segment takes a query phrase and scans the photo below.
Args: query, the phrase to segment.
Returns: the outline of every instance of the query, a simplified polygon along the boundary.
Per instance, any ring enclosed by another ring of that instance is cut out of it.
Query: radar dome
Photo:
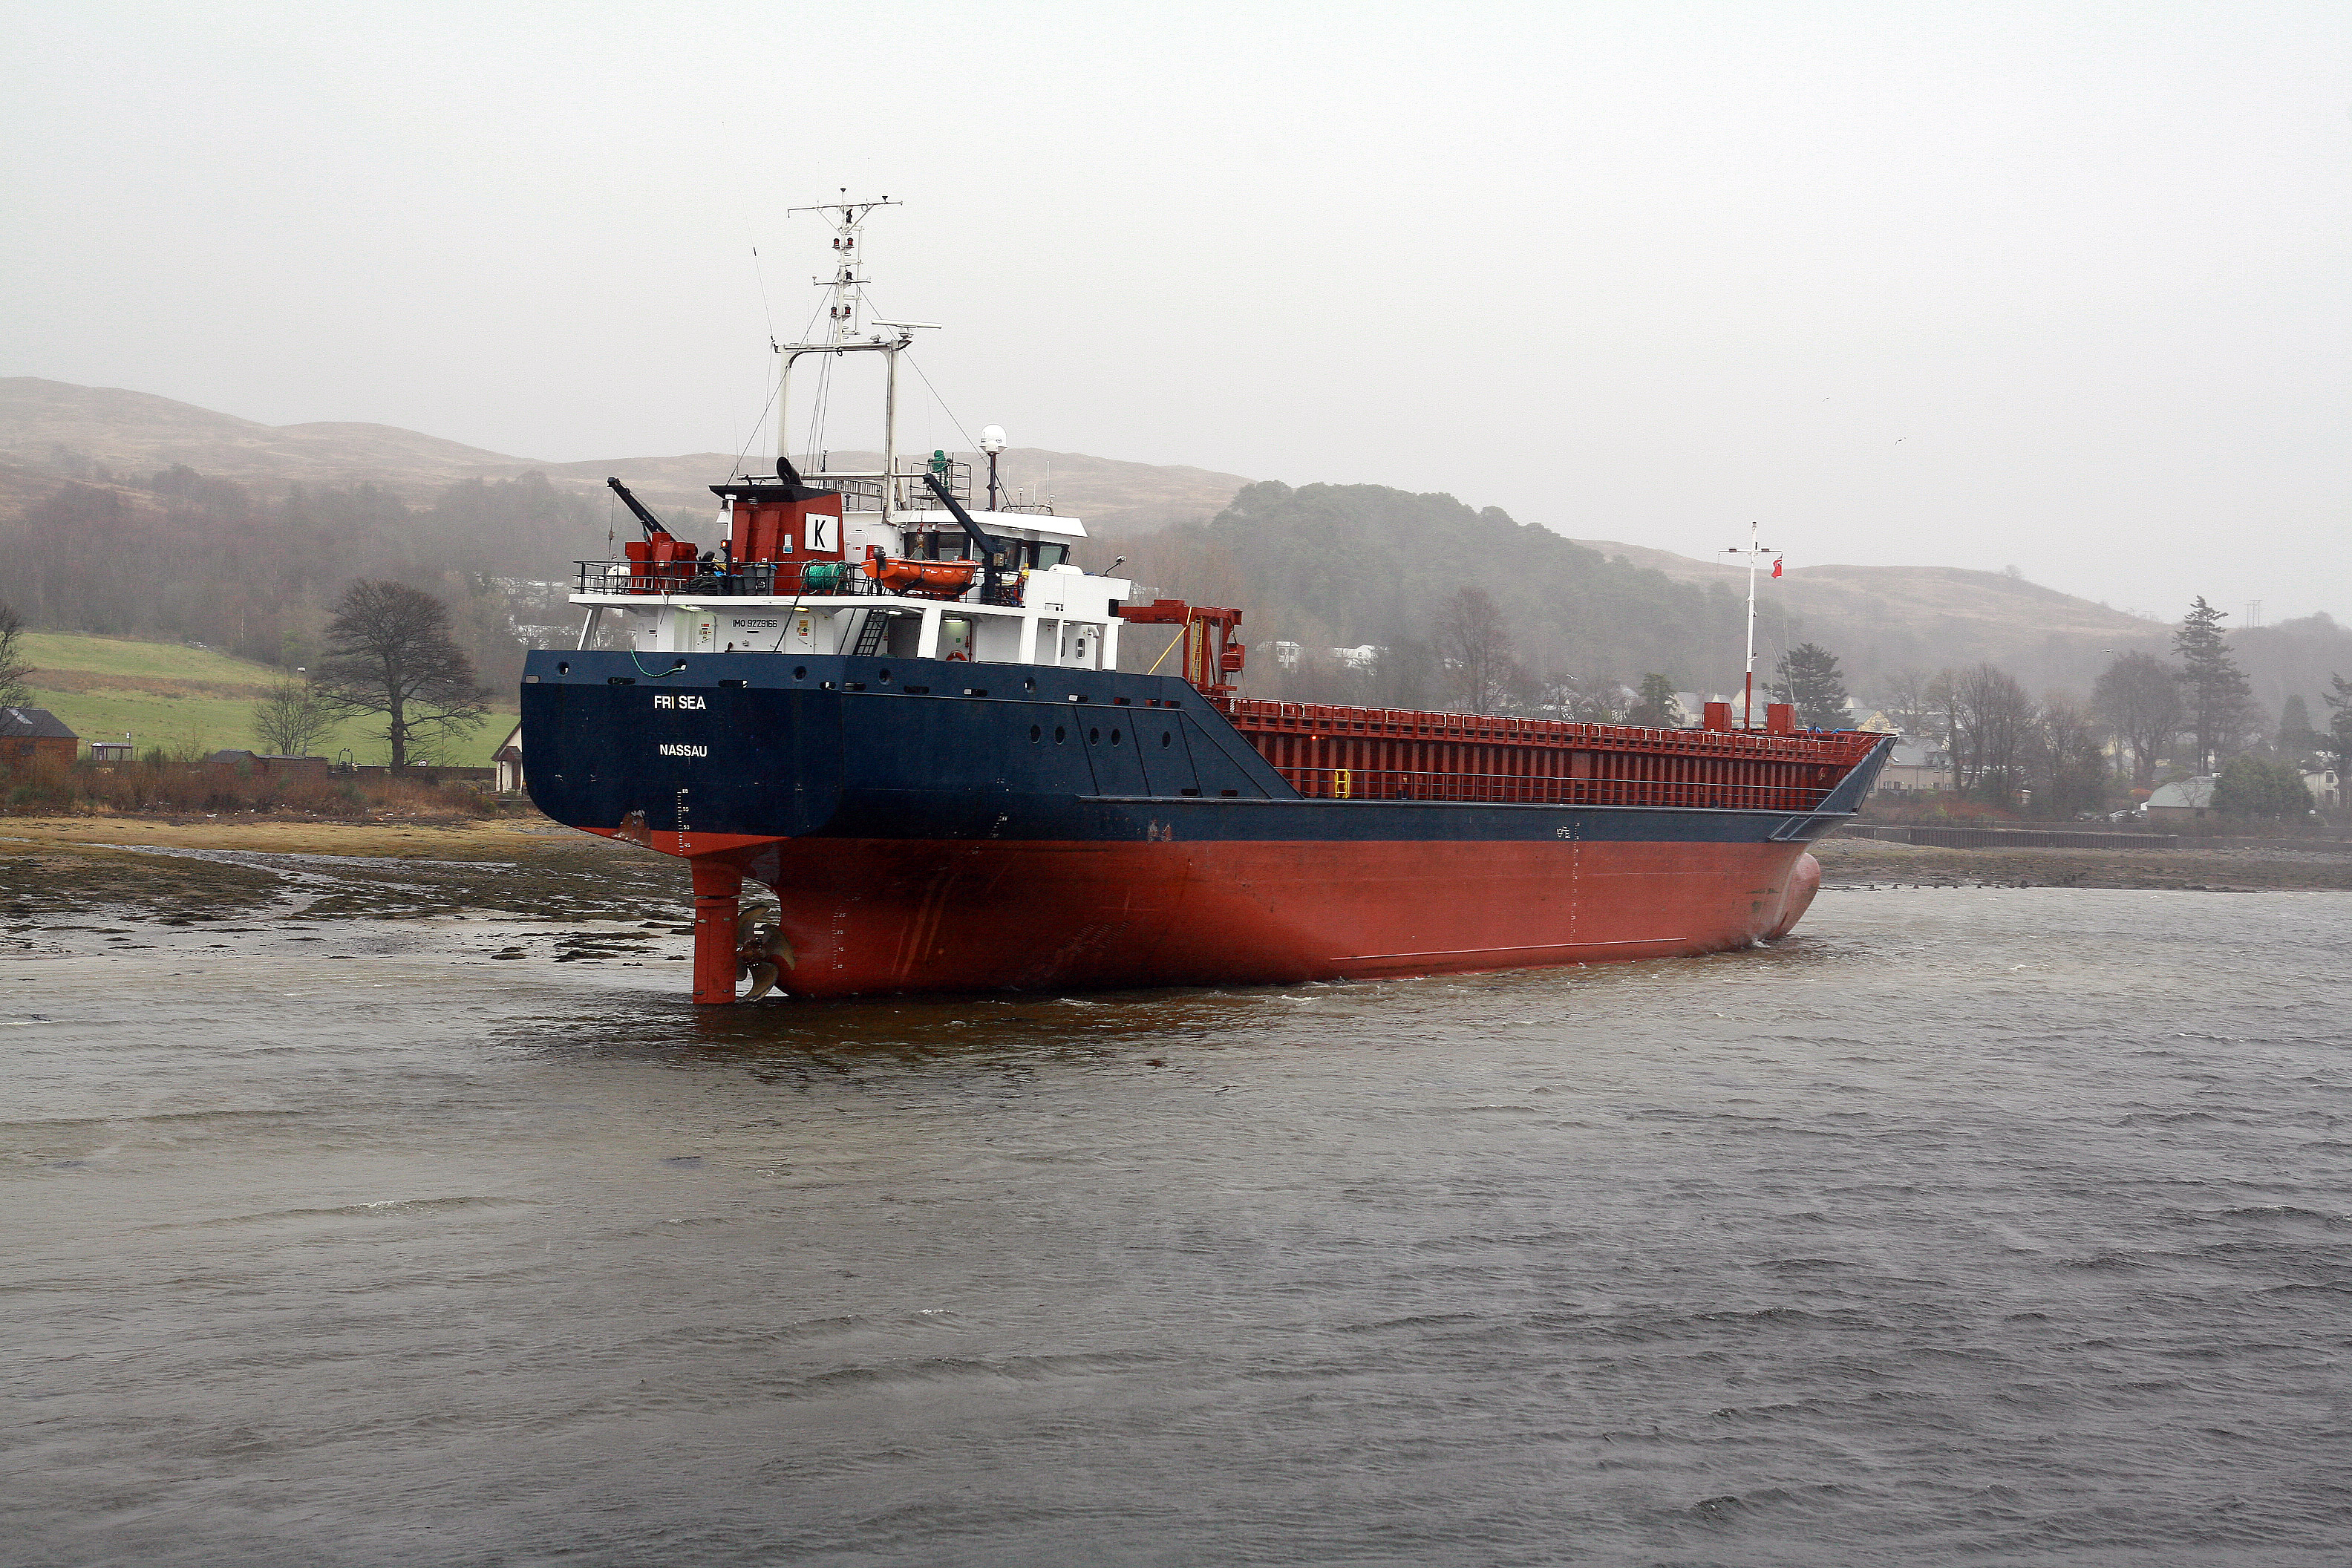
[[[981,434],[980,446],[983,452],[991,454],[1001,453],[1009,446],[1005,433],[1002,426],[993,424],[985,426]]]

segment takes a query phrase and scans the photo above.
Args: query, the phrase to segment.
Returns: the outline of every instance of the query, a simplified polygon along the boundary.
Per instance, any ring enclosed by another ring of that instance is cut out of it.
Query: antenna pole
[[[1751,520],[1751,538],[1748,546],[1726,549],[1722,553],[1747,556],[1748,591],[1746,635],[1746,659],[1743,693],[1743,729],[1753,730],[1753,681],[1755,668],[1756,574],[1759,556],[1773,547],[1760,546],[1758,522]]]
[[[786,216],[811,212],[822,214],[833,226],[834,269],[831,277],[813,279],[813,284],[829,290],[826,333],[823,343],[789,345],[777,349],[784,357],[777,399],[777,450],[781,459],[789,460],[790,435],[788,387],[793,361],[799,353],[848,343],[858,333],[857,317],[864,282],[857,240],[867,216],[877,208],[901,204],[887,200],[850,201],[844,188],[840,202],[788,209]],[[821,447],[821,441],[812,441],[812,452]]]
[[[1751,520],[1751,543],[1748,551],[1746,640],[1747,644],[1743,701],[1743,728],[1752,730],[1752,701],[1755,658],[1755,622],[1758,522]]]

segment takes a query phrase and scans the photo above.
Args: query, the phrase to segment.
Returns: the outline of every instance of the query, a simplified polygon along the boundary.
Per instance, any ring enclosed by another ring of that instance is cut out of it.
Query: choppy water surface
[[[1949,889],[1826,893],[1798,940],[1771,952],[1590,970],[1283,991],[772,1007],[697,1017],[676,996],[685,967],[493,963],[451,922],[320,929],[325,942],[158,933],[149,952],[9,963],[0,976],[5,1085],[0,1558],[16,1562],[1416,1563],[2340,1562],[2352,1529],[2352,1077],[2346,1052],[2352,898]]]

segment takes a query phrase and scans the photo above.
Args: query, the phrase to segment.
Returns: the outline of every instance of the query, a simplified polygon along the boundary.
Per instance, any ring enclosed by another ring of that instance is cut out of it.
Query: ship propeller
[[[781,969],[795,966],[794,953],[781,930],[781,907],[761,900],[744,909],[738,919],[737,934],[738,979],[749,979],[751,989],[737,999],[740,1002],[755,1001],[767,994],[778,982]]]

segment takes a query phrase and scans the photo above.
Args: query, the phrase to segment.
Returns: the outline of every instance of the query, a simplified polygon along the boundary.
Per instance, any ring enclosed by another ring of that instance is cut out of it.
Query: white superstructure
[[[1133,592],[1129,580],[1088,574],[1068,560],[1073,546],[1088,536],[1079,519],[1053,515],[1049,505],[1005,502],[994,474],[1004,435],[992,425],[980,441],[990,468],[986,504],[970,508],[970,466],[942,452],[901,459],[897,432],[898,362],[925,324],[868,319],[858,251],[866,217],[887,199],[793,210],[825,214],[833,226],[833,273],[814,280],[825,291],[824,331],[818,341],[778,345],[777,479],[717,485],[727,542],[702,553],[660,531],[662,560],[646,560],[633,542],[630,561],[583,563],[575,603],[589,610],[579,646],[620,644],[643,656],[755,652],[882,655],[1086,668],[1116,668],[1120,622],[1111,610]],[[821,432],[833,364],[844,354],[878,353],[885,361],[882,467],[837,471],[829,468]],[[739,550],[751,508],[792,512],[789,525],[768,528],[757,551]],[[790,453],[795,408],[809,415],[806,451],[797,464]],[[661,526],[614,482],[653,536]],[[813,495],[832,509],[808,507]]]

